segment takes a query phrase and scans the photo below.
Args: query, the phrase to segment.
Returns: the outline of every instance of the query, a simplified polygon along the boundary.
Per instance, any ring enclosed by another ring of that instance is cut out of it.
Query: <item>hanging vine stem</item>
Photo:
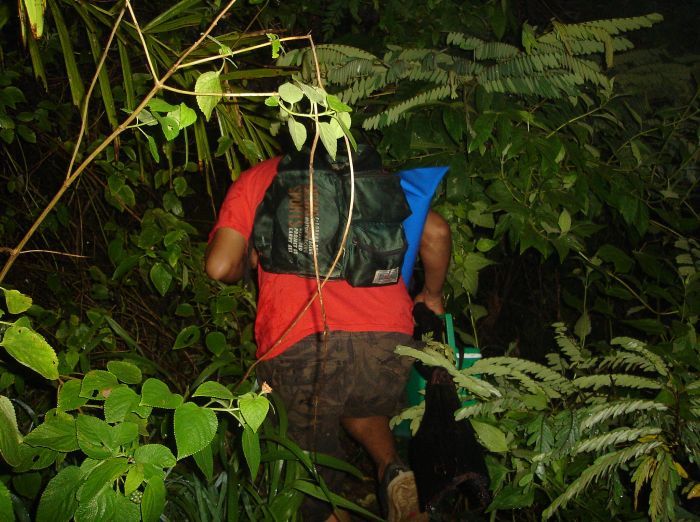
[[[215,28],[220,21],[238,0],[230,0],[211,22],[207,28],[193,44],[183,52],[172,66],[160,77],[153,75],[153,86],[132,113],[130,114],[72,171],[73,161],[67,171],[66,178],[55,194],[24,235],[16,247],[10,249],[10,255],[0,271],[0,282],[2,282],[15,262],[25,246],[57,204],[67,190],[80,176],[87,167],[134,122],[139,114],[158,93],[165,88],[165,83],[181,68],[204,62],[200,60],[184,63],[187,58],[195,51]],[[148,60],[150,60],[149,53],[139,26],[134,17],[135,27],[138,32]],[[236,54],[272,45],[273,41],[236,51]],[[83,120],[80,133],[82,137],[87,120],[87,99],[86,99],[83,112]],[[312,41],[309,35],[284,38],[280,38],[277,42],[306,39]],[[99,74],[105,62],[102,58],[92,80],[93,87],[96,82]],[[112,30],[110,41],[122,19],[122,12]],[[221,54],[204,60],[209,61],[222,58]],[[131,0],[126,0],[125,7],[131,11]],[[103,54],[104,59],[109,49],[108,44]],[[79,141],[73,154],[77,157]],[[222,92],[215,95],[221,96]]]

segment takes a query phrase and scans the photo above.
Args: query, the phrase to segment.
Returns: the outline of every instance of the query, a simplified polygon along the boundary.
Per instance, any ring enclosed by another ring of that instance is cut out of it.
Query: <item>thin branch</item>
[[[134,24],[134,27],[141,42],[146,58],[149,69],[154,80],[158,77],[154,66],[144,37],[136,16],[131,5],[131,0],[126,0],[126,5],[128,8],[132,19]]]
[[[89,256],[82,255],[69,253],[65,252],[50,250],[37,249],[33,250],[24,250],[18,254],[25,254],[44,253],[76,258],[88,258]],[[13,254],[14,249],[7,247],[0,247],[0,253],[6,253]]]
[[[67,171],[67,178],[72,170],[80,148],[81,143],[87,128],[87,118],[88,108],[92,93],[98,80],[99,74],[104,65],[113,40],[117,30],[124,16],[126,4],[121,10],[112,29],[102,54],[96,68],[96,72],[92,79],[89,89],[85,95],[81,117],[81,127],[74,148]]]
[[[182,64],[177,65],[178,70],[225,58],[236,55],[271,46],[272,42],[263,43],[226,53],[221,54],[214,56],[210,56]],[[307,35],[308,36],[296,36],[281,38],[276,42],[281,42],[299,40],[308,40],[312,41],[311,36]]]
[[[277,92],[254,92],[232,93],[199,92],[191,91],[163,85],[162,88],[165,90],[182,94],[194,96],[208,96],[232,98],[245,97],[265,97],[274,96],[278,94]]]

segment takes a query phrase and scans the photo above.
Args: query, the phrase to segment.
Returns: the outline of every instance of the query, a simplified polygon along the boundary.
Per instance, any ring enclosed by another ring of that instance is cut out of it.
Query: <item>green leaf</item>
[[[303,91],[297,86],[288,82],[281,85],[278,90],[279,95],[281,99],[288,103],[293,104],[301,101],[304,96]]]
[[[179,122],[175,119],[167,116],[163,117],[158,117],[157,119],[161,127],[161,129],[167,141],[171,141],[176,138],[179,134],[180,130]]]
[[[162,263],[155,263],[150,270],[150,278],[155,287],[162,296],[166,294],[171,284],[173,277],[168,268]]]
[[[288,127],[290,135],[296,148],[300,151],[306,141],[307,137],[307,132],[305,126],[291,117],[290,117],[288,121]]]
[[[165,505],[166,492],[163,479],[159,477],[152,477],[147,484],[142,498],[141,509],[142,518],[143,522],[157,522],[163,512]]]
[[[15,520],[14,511],[12,501],[9,490],[1,480],[0,483],[0,520],[8,522],[14,522]]]
[[[239,407],[245,421],[255,433],[266,417],[269,407],[269,402],[264,396],[252,394],[247,394],[239,398]]]
[[[83,379],[81,389],[80,396],[91,399],[100,400],[105,400],[113,388],[119,386],[117,379],[114,375],[107,371],[101,370],[92,370],[87,373]]]
[[[487,238],[480,238],[477,242],[476,246],[478,251],[484,253],[489,251],[495,247],[498,243],[497,241]]]
[[[102,522],[133,521],[135,522],[140,520],[140,510],[138,505],[132,502],[121,494],[108,487],[104,487],[97,495],[91,498],[81,501],[75,514],[75,522]]]
[[[81,486],[78,491],[76,497],[82,503],[88,502],[100,492],[106,486],[110,484],[127,472],[129,465],[126,457],[116,457],[107,460],[103,460],[98,463],[88,471]]]
[[[148,102],[148,107],[154,112],[160,112],[165,113],[176,110],[178,106],[175,106],[159,98],[153,98]]]
[[[261,456],[261,452],[259,439],[259,435],[248,426],[246,426],[241,437],[241,443],[245,458],[251,473],[252,480],[255,480],[259,468]]]
[[[337,152],[337,142],[338,138],[337,136],[336,129],[330,124],[326,122],[321,122],[317,125],[319,126],[321,140],[329,155],[333,159],[335,159]]]
[[[558,220],[558,224],[562,234],[567,234],[570,230],[572,221],[571,216],[566,208],[561,211],[561,213]]]
[[[195,93],[214,93],[214,95],[207,96],[201,95],[196,96],[197,104],[208,122],[214,109],[221,99],[223,92],[220,79],[220,75],[218,71],[210,71],[202,74],[198,78],[195,85]]]
[[[4,346],[8,353],[21,364],[30,368],[49,380],[53,380],[58,378],[58,360],[55,352],[42,336],[28,327],[20,326],[15,323],[6,330],[0,345]]]
[[[177,336],[172,349],[177,350],[189,347],[193,345],[199,341],[201,335],[200,328],[195,325],[191,325],[182,329]]]
[[[142,380],[142,373],[140,369],[132,363],[125,361],[108,361],[107,366],[109,372],[116,376],[119,381],[128,384],[139,384]]]
[[[8,290],[3,288],[7,309],[10,314],[19,314],[24,312],[30,308],[32,304],[32,299],[29,297],[16,290]]]
[[[213,480],[214,474],[214,467],[212,445],[210,444],[199,451],[193,454],[193,458],[198,467],[210,483]]]
[[[128,471],[124,483],[124,493],[127,497],[132,493],[138,489],[143,482],[144,478],[144,470],[142,465],[135,464],[131,466]]]
[[[212,353],[217,356],[221,355],[227,348],[226,337],[222,332],[214,331],[207,334],[205,338],[205,344],[208,349]]]
[[[76,421],[77,438],[80,448],[88,457],[100,460],[115,456],[118,449],[117,445],[113,444],[112,429],[108,423],[98,418],[86,415],[79,415]]]
[[[157,145],[154,138],[150,135],[146,135],[149,151],[157,164],[160,160],[160,158],[158,150]]]
[[[215,398],[227,400],[233,400],[234,397],[230,390],[221,384],[215,381],[207,381],[200,385],[193,394],[193,397],[199,397],[199,396]]]
[[[178,454],[178,460],[200,451],[212,441],[217,429],[218,422],[215,414],[212,410],[200,407],[194,403],[186,402],[180,406],[175,410],[174,421],[174,429]]]
[[[471,152],[480,148],[491,135],[492,129],[497,117],[497,113],[488,112],[480,115],[475,122],[473,128],[473,135],[468,146],[468,152]]]
[[[77,466],[70,466],[61,470],[58,474],[53,477],[47,485],[41,497],[37,511],[36,518],[36,522],[67,522],[72,519],[74,513],[78,505],[76,497],[77,491],[81,483],[82,471]]]
[[[585,311],[579,318],[576,323],[574,327],[574,332],[580,340],[584,338],[590,334],[592,328],[589,314]]]
[[[172,111],[167,114],[168,117],[173,119],[178,123],[179,129],[183,129],[195,123],[197,116],[195,111],[189,107],[185,103],[181,103],[179,107]]]
[[[139,406],[140,398],[136,392],[125,386],[113,389],[107,398],[104,403],[104,416],[106,421],[110,423],[115,423],[123,421],[128,414],[133,411]]]
[[[9,465],[14,466],[20,464],[19,446],[22,440],[21,434],[18,428],[14,407],[11,401],[5,396],[0,396],[0,454]]]
[[[134,458],[135,462],[143,465],[150,464],[162,468],[168,468],[173,467],[176,463],[176,459],[169,448],[160,444],[148,444],[138,447],[134,454]]]
[[[141,405],[149,406],[166,409],[174,409],[181,405],[183,400],[182,395],[171,393],[167,385],[158,379],[150,378],[145,381],[141,391],[142,394]]]
[[[66,453],[79,449],[76,432],[75,419],[67,414],[59,414],[54,417],[41,424],[24,437],[24,442],[31,446],[47,448],[60,452]]]
[[[81,407],[87,403],[88,399],[80,396],[82,385],[82,381],[78,379],[71,379],[64,383],[59,390],[58,397],[58,408],[63,411],[70,411]]]
[[[596,256],[604,261],[613,263],[615,267],[615,271],[621,273],[628,273],[634,265],[634,261],[623,251],[614,245],[604,244],[597,251]]]
[[[275,96],[271,96],[267,98],[266,97],[265,102],[264,102],[266,106],[271,107],[278,107],[279,105],[279,99]]]
[[[39,40],[43,35],[44,23],[44,16],[46,5],[46,0],[22,0],[28,20],[33,39]]]
[[[337,97],[333,95],[329,94],[326,99],[329,108],[335,111],[340,112],[350,112],[352,111],[351,107],[344,103]]]
[[[485,423],[470,419],[470,421],[481,443],[490,451],[500,453],[508,451],[508,446],[505,434],[498,428],[490,424]]]

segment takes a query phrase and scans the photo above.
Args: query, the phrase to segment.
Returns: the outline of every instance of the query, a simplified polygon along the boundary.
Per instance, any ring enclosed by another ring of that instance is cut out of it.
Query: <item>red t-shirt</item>
[[[323,331],[323,322],[318,298],[289,332],[285,333],[316,291],[316,280],[287,274],[268,273],[258,266],[259,294],[255,330],[258,347],[256,357],[270,358],[280,354],[294,343],[311,334]],[[328,327],[332,331],[374,331],[397,332],[411,334],[413,330],[412,303],[403,280],[394,285],[370,287],[353,287],[343,281],[329,281],[323,288],[322,292]],[[218,228],[227,227],[238,231],[247,239],[251,237],[256,209],[277,172],[279,157],[263,162],[243,172],[227,193],[210,238]]]

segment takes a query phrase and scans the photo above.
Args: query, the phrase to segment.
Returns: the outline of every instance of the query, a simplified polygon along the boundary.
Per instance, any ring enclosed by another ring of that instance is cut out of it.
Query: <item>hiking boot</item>
[[[429,522],[429,515],[420,511],[417,490],[413,472],[401,463],[392,463],[386,468],[380,489],[380,501],[384,514],[389,522]]]

